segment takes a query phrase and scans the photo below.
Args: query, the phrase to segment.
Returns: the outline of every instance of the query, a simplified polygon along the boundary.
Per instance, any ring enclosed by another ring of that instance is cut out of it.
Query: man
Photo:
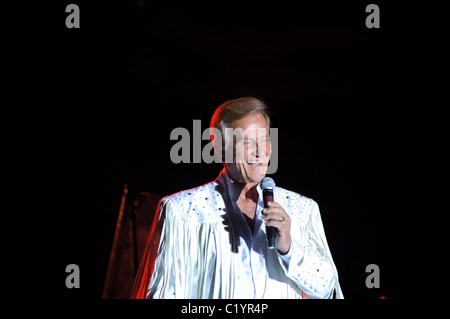
[[[260,181],[265,177],[271,153],[270,132],[270,121],[265,104],[256,98],[242,98],[225,102],[217,108],[211,120],[210,129],[215,152],[223,160],[224,168],[216,180],[201,186],[165,197],[160,201],[148,242],[135,282],[132,297],[139,298],[343,298],[338,279],[338,275],[326,239],[317,203],[306,197],[279,187],[274,188],[274,201],[268,203],[268,208],[264,208]],[[267,243],[266,226],[277,227],[276,249],[269,249]]]

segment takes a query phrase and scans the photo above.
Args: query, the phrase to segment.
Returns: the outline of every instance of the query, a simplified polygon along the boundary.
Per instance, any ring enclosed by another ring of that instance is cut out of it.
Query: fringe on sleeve
[[[147,245],[135,281],[131,298],[162,298],[166,299],[177,298],[229,298],[233,296],[235,276],[233,259],[234,257],[229,246],[229,235],[223,228],[221,217],[213,217],[200,221],[195,218],[190,219],[188,214],[181,214],[178,204],[168,196],[160,201],[157,215],[154,220]]]
[[[145,299],[147,295],[148,289],[152,276],[160,243],[161,236],[165,217],[165,209],[166,199],[162,198],[159,203],[154,218],[147,243],[135,279],[131,295],[131,299]]]
[[[334,290],[335,294],[334,298],[338,299],[342,299],[344,298],[339,282],[337,269],[333,260],[327,241],[325,234],[323,225],[319,209],[318,204],[314,202],[313,205],[311,215],[311,221],[312,231],[310,232],[315,238],[316,243],[318,243],[323,250],[322,252],[329,261],[332,267],[333,271],[334,280],[335,286]]]

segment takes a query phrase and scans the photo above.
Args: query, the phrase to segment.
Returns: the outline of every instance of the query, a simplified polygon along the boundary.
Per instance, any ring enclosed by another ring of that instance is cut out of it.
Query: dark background
[[[173,164],[170,160],[170,132],[177,127],[186,127],[191,133],[193,119],[200,119],[204,130],[215,108],[226,100],[249,95],[263,99],[271,110],[273,127],[279,128],[279,170],[272,176],[278,185],[312,198],[319,203],[328,240],[339,274],[344,295],[349,298],[367,298],[375,295],[396,298],[438,297],[441,284],[439,266],[443,251],[436,245],[435,232],[425,217],[432,213],[428,185],[423,181],[434,167],[427,155],[434,148],[429,137],[434,127],[431,95],[434,67],[434,34],[429,7],[380,2],[381,29],[368,29],[365,25],[367,1],[304,3],[291,2],[245,3],[236,2],[172,4],[122,0],[92,3],[76,1],[81,11],[81,29],[65,29],[65,2],[53,7],[49,19],[36,26],[18,57],[24,67],[17,82],[31,89],[22,91],[16,98],[30,106],[26,111],[18,108],[20,123],[10,135],[26,128],[26,143],[10,143],[23,154],[13,161],[25,170],[12,170],[19,181],[13,205],[20,214],[10,214],[7,224],[11,230],[7,282],[11,287],[11,298],[20,295],[25,287],[40,287],[29,296],[33,298],[100,298],[102,290],[124,182],[133,190],[145,190],[163,196],[214,180],[222,167],[218,164]],[[69,290],[65,286],[65,266],[72,263],[80,265],[82,288]],[[367,264],[377,264],[381,271],[380,288],[369,290],[365,286]],[[26,170],[25,179],[18,178]]]

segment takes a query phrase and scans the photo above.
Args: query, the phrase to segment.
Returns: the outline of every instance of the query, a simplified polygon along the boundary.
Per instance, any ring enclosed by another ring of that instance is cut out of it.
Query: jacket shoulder
[[[274,200],[278,203],[285,208],[286,212],[290,215],[291,219],[297,219],[301,224],[307,221],[310,215],[312,210],[317,204],[314,200],[310,198],[300,194],[280,187],[275,187]]]
[[[221,203],[222,198],[218,194],[216,190],[216,183],[215,181],[193,188],[181,191],[165,197],[164,200],[169,201],[177,206],[178,206],[182,219],[186,221],[200,221],[211,218],[216,217],[217,214],[223,214]]]

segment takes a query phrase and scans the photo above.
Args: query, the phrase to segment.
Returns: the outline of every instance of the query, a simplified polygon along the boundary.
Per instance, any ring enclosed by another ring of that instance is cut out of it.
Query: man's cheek
[[[236,152],[236,163],[244,163],[246,162],[247,154],[245,150],[241,149],[237,149]]]

